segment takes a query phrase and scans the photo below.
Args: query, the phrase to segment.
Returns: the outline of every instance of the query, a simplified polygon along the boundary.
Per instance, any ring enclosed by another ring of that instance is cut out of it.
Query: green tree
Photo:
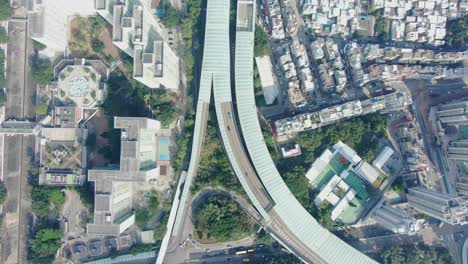
[[[32,59],[32,77],[35,82],[40,85],[45,85],[49,84],[52,79],[54,74],[53,71],[52,63],[47,59],[43,59],[36,57],[38,56],[33,56]]]
[[[239,207],[238,205],[229,198],[222,196],[211,196],[197,211],[195,215],[195,227],[198,232],[205,233],[211,238],[220,242],[225,241],[236,240],[253,233],[255,224],[250,219]]]
[[[468,45],[468,17],[464,17],[466,18],[461,18],[454,20],[448,22],[448,24],[447,28],[448,32],[446,38],[446,45],[451,48],[454,47],[464,47],[467,43]]]
[[[104,26],[105,27],[107,25],[107,21],[102,17],[99,15],[95,15],[97,16],[92,16],[88,18],[89,24],[88,30],[93,38],[97,38],[97,37],[101,32]]]
[[[5,20],[6,20],[11,16],[11,12],[10,1],[8,0],[0,0],[0,21]]]
[[[128,252],[129,254],[136,255],[140,253],[142,253],[152,251],[152,246],[150,245],[136,245],[132,247],[131,247]]]
[[[283,255],[275,256],[274,256],[265,263],[268,264],[300,264],[303,262],[301,261],[293,255],[291,254],[281,254]]]
[[[260,26],[256,26],[255,31],[254,44],[255,42],[254,48],[254,52],[255,56],[267,56],[271,55],[272,51],[270,45],[268,41],[268,36],[264,29]]]
[[[222,186],[233,191],[242,192],[243,190],[237,178],[234,174],[218,137],[216,119],[215,121],[212,115],[208,122],[204,144],[201,153],[198,174],[193,184],[193,192],[196,192],[206,186]]]
[[[6,100],[5,96],[4,89],[6,85],[5,76],[5,55],[4,50],[0,48],[0,91],[2,91],[1,95],[0,93],[1,98],[0,98],[2,105],[3,106]]]
[[[293,194],[299,201],[302,205],[306,205],[310,202],[309,191],[309,184],[307,178],[303,175],[305,175],[305,171],[304,167],[300,166],[295,166],[293,170],[285,174],[284,179],[285,177],[285,182],[288,187]]]
[[[60,246],[60,242],[62,237],[62,231],[58,229],[53,229],[48,228],[42,229],[37,231],[34,237],[30,243],[31,250],[34,254],[42,257],[54,255]]]
[[[136,210],[135,217],[135,221],[136,225],[140,228],[142,228],[146,225],[150,218],[150,215],[148,211],[144,208],[139,208],[141,209]]]
[[[36,105],[34,108],[36,114],[39,115],[46,115],[48,111],[48,105],[46,104],[39,104],[41,105]]]
[[[399,246],[395,246],[388,248],[380,253],[380,257],[381,261],[385,264],[397,264],[401,263],[424,264],[447,264],[454,263],[454,261],[448,252],[445,248],[437,247],[430,247],[426,245],[422,244],[408,244],[410,245]]]
[[[3,183],[0,183],[0,205],[3,204],[6,199],[7,195],[7,192],[6,188]]]
[[[169,3],[165,3],[164,6],[164,14],[162,18],[161,17],[161,22],[163,23],[165,27],[169,28],[173,28],[179,25],[179,21],[180,17],[179,12]]]
[[[95,38],[93,39],[92,40],[91,45],[92,49],[95,53],[99,53],[103,51],[104,47],[104,43],[100,40],[96,38]]]
[[[0,107],[4,106],[6,102],[7,98],[6,100],[6,95],[3,89],[1,87],[0,90],[1,88],[0,93]]]
[[[33,46],[35,50],[40,51],[46,49],[47,46],[35,40],[33,40]]]
[[[0,44],[7,43],[8,41],[8,35],[6,30],[5,27],[1,26],[0,27]]]
[[[53,203],[55,206],[60,207],[64,204],[65,200],[65,196],[61,189],[56,188],[52,188],[48,193],[48,198],[49,202]]]

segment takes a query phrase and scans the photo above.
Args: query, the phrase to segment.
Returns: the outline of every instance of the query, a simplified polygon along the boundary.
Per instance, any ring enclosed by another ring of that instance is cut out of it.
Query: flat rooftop
[[[237,22],[236,29],[238,31],[246,31],[250,32],[253,31],[253,15],[254,9],[252,0],[244,1],[240,0],[242,1],[238,1],[237,6],[237,19],[236,24]]]

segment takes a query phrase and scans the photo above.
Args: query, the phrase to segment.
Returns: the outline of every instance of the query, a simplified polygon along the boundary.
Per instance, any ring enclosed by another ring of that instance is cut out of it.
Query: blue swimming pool
[[[169,161],[170,159],[170,153],[169,149],[170,143],[170,138],[168,137],[161,137],[159,138],[158,151],[158,160],[165,161]]]

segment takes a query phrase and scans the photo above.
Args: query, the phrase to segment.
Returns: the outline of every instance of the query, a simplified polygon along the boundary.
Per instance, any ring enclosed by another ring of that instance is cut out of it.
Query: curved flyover
[[[257,114],[253,84],[253,55],[255,20],[255,1],[238,1],[235,55],[235,88],[237,108],[243,138],[256,172],[262,183],[275,205],[268,213],[269,218],[272,219],[267,228],[278,241],[305,261],[317,263],[376,263],[372,259],[352,247],[321,226],[305,209],[294,196],[284,182],[273,161],[265,144]],[[242,175],[236,174],[242,179]]]

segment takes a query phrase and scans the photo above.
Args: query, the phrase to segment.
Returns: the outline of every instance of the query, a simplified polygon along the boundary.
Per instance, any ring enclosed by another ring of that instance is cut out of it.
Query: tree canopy
[[[6,20],[11,16],[11,12],[10,1],[8,0],[0,0],[0,21],[5,20]]]
[[[282,255],[274,256],[270,259],[266,261],[266,264],[300,264],[303,262],[298,259],[298,258],[291,254],[280,254]]]
[[[4,91],[2,90],[4,89],[6,84],[5,77],[5,55],[4,50],[0,48],[0,90]]]
[[[164,6],[164,14],[161,19],[161,21],[164,25],[165,27],[169,28],[173,28],[179,25],[180,17],[179,12],[169,3],[165,3]]]
[[[60,246],[60,242],[62,237],[62,231],[58,229],[44,228],[46,229],[41,229],[37,231],[30,243],[31,250],[33,254],[40,257],[44,257],[53,256],[56,252]]]
[[[198,209],[195,215],[195,227],[197,231],[208,235],[210,239],[214,239],[220,242],[225,241],[237,240],[253,233],[255,224],[241,209],[238,205],[229,198],[217,195],[209,197],[206,202]]]
[[[271,55],[272,51],[270,45],[268,41],[268,36],[264,29],[260,26],[256,26],[255,32],[254,43],[255,43],[254,48],[254,52],[255,56],[267,56]]]
[[[315,131],[307,132],[299,134],[296,139],[297,143],[302,147],[305,158],[306,165],[311,164],[320,153],[330,144],[334,144],[340,140],[348,145],[355,150],[368,161],[373,161],[375,154],[376,142],[372,141],[373,136],[383,137],[386,126],[386,115],[374,114],[361,117],[355,118],[324,127]],[[373,153],[368,153],[370,151]]]
[[[33,179],[32,189],[31,193],[32,203],[32,209],[35,214],[39,217],[43,217],[48,215],[51,210],[52,209],[61,207],[65,201],[65,197],[63,191],[62,193],[62,188],[58,187],[54,187],[39,185],[38,183],[36,171],[31,172]]]
[[[0,44],[3,44],[8,42],[8,35],[6,30],[5,27],[1,26],[0,27]]]
[[[0,48],[0,107],[5,105],[6,99],[6,95],[4,89],[6,87],[5,72],[5,57],[4,50]]]
[[[6,199],[7,195],[7,192],[6,188],[3,183],[0,183],[0,205],[3,204]]]
[[[104,47],[104,43],[100,40],[96,38],[93,38],[91,42],[91,46],[93,51],[97,53],[99,53],[103,51],[105,46]]]
[[[198,173],[193,184],[193,191],[196,192],[206,186],[222,186],[233,191],[242,192],[242,188],[237,178],[233,172],[224,150],[218,137],[216,121],[214,119],[212,114],[209,119],[204,142],[204,145],[201,151],[200,161]]]
[[[43,59],[36,56],[33,56],[31,62],[32,60],[32,77],[35,82],[40,85],[45,85],[49,84],[53,77],[53,70],[52,63],[47,59]]]
[[[449,47],[464,47],[467,43],[468,45],[468,17],[464,17],[466,18],[461,18],[453,20],[448,22],[448,27],[447,25],[448,33],[446,39],[446,45]]]
[[[38,51],[43,50],[47,47],[47,46],[35,40],[33,40],[33,45],[34,49]]]
[[[392,247],[385,250],[380,254],[380,258],[384,264],[397,264],[401,263],[424,264],[447,264],[454,263],[453,259],[445,248],[435,247],[429,247],[423,244],[410,244],[412,245],[396,246]]]

